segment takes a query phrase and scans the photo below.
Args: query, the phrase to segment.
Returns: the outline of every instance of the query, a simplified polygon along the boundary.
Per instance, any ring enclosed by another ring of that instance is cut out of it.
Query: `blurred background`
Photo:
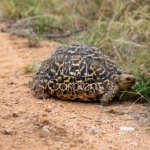
[[[143,89],[145,88],[146,93],[149,89],[147,89],[150,83],[150,13],[150,0],[20,0],[0,0],[0,8],[1,20],[7,22],[7,27],[1,30],[22,36],[26,36],[28,39],[28,46],[34,46],[42,39],[47,39],[51,41],[55,41],[59,42],[63,44],[70,44],[74,42],[79,42],[89,46],[98,48],[116,62],[120,69],[127,73],[133,73],[137,76],[140,81],[144,83]],[[144,87],[146,83],[146,88]]]

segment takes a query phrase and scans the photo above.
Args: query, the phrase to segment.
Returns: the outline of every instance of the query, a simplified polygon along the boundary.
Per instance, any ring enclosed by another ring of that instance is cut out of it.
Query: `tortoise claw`
[[[106,106],[108,105],[108,101],[106,100],[100,100],[101,105]]]

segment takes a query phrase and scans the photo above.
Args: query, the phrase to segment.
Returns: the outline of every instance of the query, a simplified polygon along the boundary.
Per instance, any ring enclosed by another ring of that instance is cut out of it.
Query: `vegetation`
[[[137,82],[139,83],[134,86],[134,90],[136,90],[137,94],[142,95],[149,101],[150,101],[150,76],[145,77],[144,75],[140,76],[141,75],[136,74],[137,78]]]
[[[29,80],[28,83],[29,87],[30,86],[32,85],[32,81]]]
[[[23,72],[26,73],[30,73],[35,74],[38,70],[38,64],[37,59],[35,63],[34,64],[34,59],[32,65],[26,64],[26,65],[22,67]]]
[[[32,81],[29,80],[28,83],[24,83],[21,85],[26,85],[31,86],[32,85]]]
[[[95,46],[115,60],[120,69],[127,73],[135,73],[139,82],[135,85],[134,90],[136,93],[141,94],[148,100],[150,101],[150,48],[150,8],[149,1],[137,0],[92,0],[63,0],[42,0],[44,1],[36,0],[1,0],[0,3],[2,15],[7,19],[13,21],[17,29],[20,28],[28,29],[30,31],[26,34],[29,40],[29,46],[35,46],[41,38],[47,38],[53,40],[58,40],[66,44],[69,44],[73,42],[78,41],[89,46]],[[25,72],[30,72],[34,68],[24,67]]]

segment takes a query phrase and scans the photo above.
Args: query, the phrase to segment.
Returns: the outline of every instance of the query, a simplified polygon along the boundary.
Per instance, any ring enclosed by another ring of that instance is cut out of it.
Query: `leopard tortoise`
[[[33,78],[32,87],[33,92],[36,97],[41,99],[45,98],[56,97],[65,100],[69,100],[92,101],[99,101],[103,105],[107,105],[116,95],[119,91],[124,88],[129,89],[134,85],[136,80],[134,76],[132,75],[123,74],[116,66],[113,61],[109,59],[109,57],[105,55],[98,49],[94,47],[89,47],[79,43],[75,43],[70,46],[64,45],[57,48],[53,55],[48,59],[44,61],[38,71]]]

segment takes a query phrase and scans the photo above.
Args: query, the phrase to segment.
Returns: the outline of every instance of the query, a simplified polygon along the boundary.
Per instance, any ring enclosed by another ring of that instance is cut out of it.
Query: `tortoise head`
[[[133,75],[121,74],[120,76],[120,80],[118,84],[120,89],[131,89],[131,87],[135,84],[136,80],[135,76]]]

